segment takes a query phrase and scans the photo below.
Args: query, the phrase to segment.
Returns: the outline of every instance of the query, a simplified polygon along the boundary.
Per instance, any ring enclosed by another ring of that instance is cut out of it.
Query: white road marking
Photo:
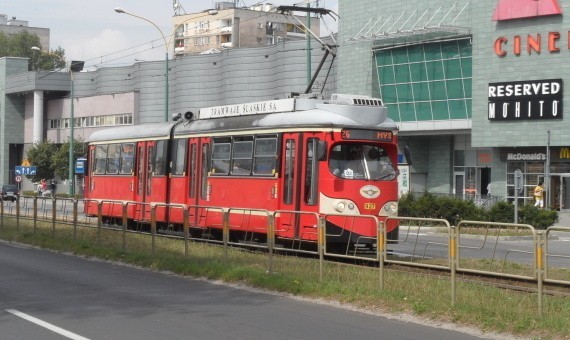
[[[6,312],[10,313],[19,317],[26,320],[36,324],[49,330],[71,339],[78,340],[89,340],[89,339],[69,331],[46,322],[39,319],[13,309],[6,309]]]

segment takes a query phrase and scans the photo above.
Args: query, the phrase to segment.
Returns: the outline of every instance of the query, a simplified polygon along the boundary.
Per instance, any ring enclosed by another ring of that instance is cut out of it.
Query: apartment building
[[[214,52],[230,48],[258,47],[276,44],[285,41],[306,39],[306,32],[302,25],[292,17],[277,12],[277,8],[270,4],[257,5],[245,8],[238,8],[234,2],[217,2],[214,9],[210,9],[202,12],[183,15],[177,15],[173,16],[174,44],[174,54],[178,55]],[[320,36],[320,19],[316,17],[310,17],[310,29],[315,35]],[[306,16],[295,16],[298,20],[308,27]]]

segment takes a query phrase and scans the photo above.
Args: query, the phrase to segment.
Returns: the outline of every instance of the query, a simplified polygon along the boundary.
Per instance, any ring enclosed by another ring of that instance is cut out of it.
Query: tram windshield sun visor
[[[342,143],[334,146],[330,155],[329,166],[331,173],[337,177],[345,179],[384,180],[388,181],[396,179],[397,171],[385,150],[376,145],[355,143]]]

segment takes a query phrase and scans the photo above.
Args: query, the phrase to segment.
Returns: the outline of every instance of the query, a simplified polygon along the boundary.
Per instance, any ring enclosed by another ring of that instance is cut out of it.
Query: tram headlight
[[[354,203],[350,203],[349,202],[348,207],[350,210],[354,210],[355,208],[355,207]]]
[[[335,208],[338,212],[342,212],[346,209],[346,205],[347,206],[345,202],[341,201],[336,204],[336,208]]]
[[[398,211],[398,206],[397,202],[389,202],[385,204],[380,212],[380,215],[383,216],[392,216],[397,215]]]

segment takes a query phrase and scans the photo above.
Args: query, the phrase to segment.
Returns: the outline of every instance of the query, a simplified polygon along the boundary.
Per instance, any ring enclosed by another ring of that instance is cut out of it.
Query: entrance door
[[[563,211],[570,212],[570,173],[566,173],[562,174],[555,174],[551,175],[550,180],[550,187],[551,191],[546,190],[546,195],[548,195],[549,201],[549,207],[554,208],[552,209]]]
[[[457,195],[462,195],[462,196],[466,193],[464,192],[465,186],[465,179],[464,172],[455,172],[454,175],[454,194]]]
[[[560,176],[560,182],[558,188],[558,199],[555,203],[558,208],[562,211],[566,211],[566,212],[570,211],[570,174],[565,174]]]

